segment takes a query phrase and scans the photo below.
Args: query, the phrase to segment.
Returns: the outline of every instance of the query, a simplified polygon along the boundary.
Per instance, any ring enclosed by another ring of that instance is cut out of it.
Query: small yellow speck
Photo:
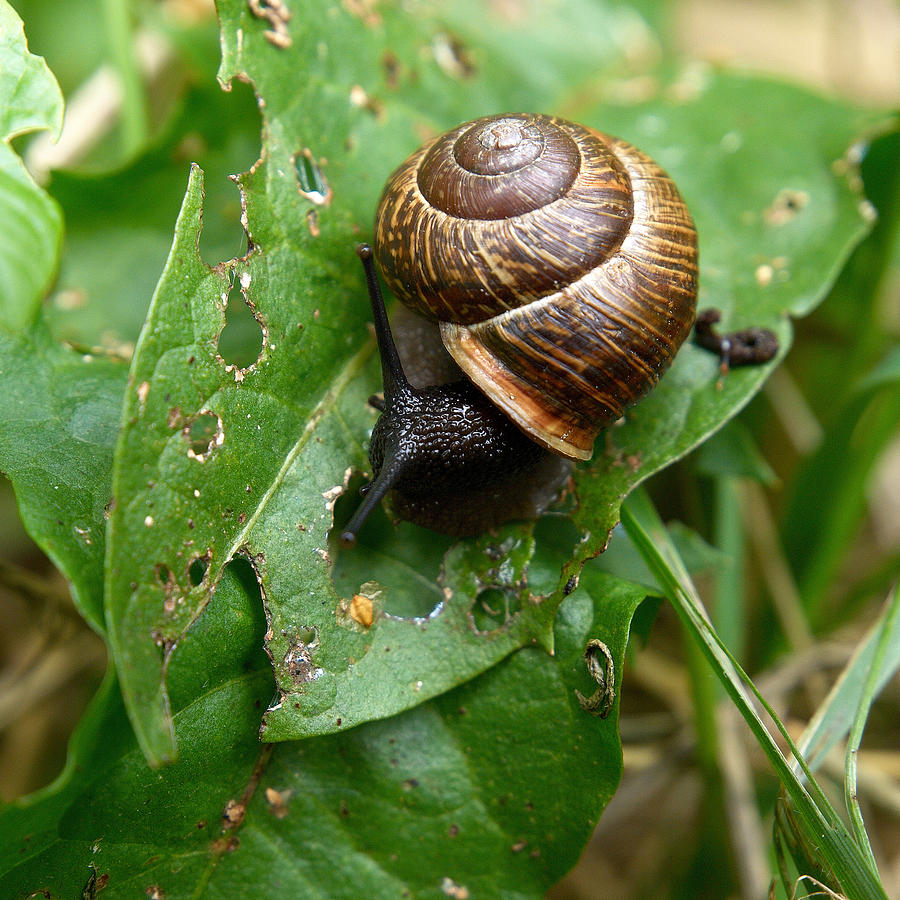
[[[358,623],[367,628],[373,624],[374,618],[374,611],[372,599],[362,594],[355,594],[352,599],[350,605],[350,616]]]

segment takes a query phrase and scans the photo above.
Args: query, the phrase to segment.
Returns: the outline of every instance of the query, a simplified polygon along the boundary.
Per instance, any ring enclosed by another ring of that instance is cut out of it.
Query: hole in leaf
[[[312,151],[307,148],[301,152],[294,155],[293,160],[300,192],[311,202],[317,205],[330,205],[332,194],[331,189],[320,167],[313,158]]]
[[[315,663],[315,655],[318,649],[318,631],[313,627],[300,626],[290,640],[288,650],[284,657],[283,662],[284,669],[296,687],[315,680],[324,675],[324,670]]]
[[[247,253],[248,239],[241,222],[242,198],[239,188],[240,177],[229,174],[247,171],[260,154],[260,136],[262,121],[252,85],[233,78],[227,92],[187,92],[183,116],[187,126],[187,135],[176,151],[185,164],[192,161],[199,163],[206,174],[203,219],[199,240],[201,256],[212,265]],[[224,120],[228,123],[227,140],[222,141]]]
[[[382,504],[374,511],[360,533],[356,547],[349,549],[342,548],[339,539],[341,532],[360,502],[359,487],[367,481],[361,475],[355,475],[344,492],[334,503],[334,525],[329,535],[329,556],[333,562],[332,575],[336,592],[340,597],[351,598],[360,592],[360,586],[368,582],[377,582],[385,589],[383,613],[390,616],[421,619],[430,616],[445,599],[438,581],[444,554],[454,542],[453,538],[435,533],[403,521],[394,526]]]
[[[445,32],[436,35],[433,42],[433,51],[435,60],[440,68],[449,76],[458,80],[465,80],[473,77],[477,71],[474,59],[469,49],[457,35]]]
[[[392,90],[396,90],[398,86],[401,67],[401,63],[397,56],[390,50],[385,50],[381,59],[381,65],[387,87]]]
[[[163,590],[164,597],[163,602],[163,611],[167,616],[171,616],[176,610],[179,604],[183,599],[181,591],[176,581],[174,572],[164,563],[158,563],[154,568],[156,580]]]
[[[489,587],[480,591],[476,597],[472,609],[472,617],[476,630],[484,632],[489,632],[504,627],[512,617],[521,607],[519,596],[514,590],[494,587]]]
[[[225,313],[226,323],[219,336],[217,344],[219,354],[226,364],[245,369],[256,363],[262,350],[263,330],[242,292],[233,285],[229,295]]]
[[[183,429],[182,433],[188,443],[188,455],[200,461],[205,461],[210,451],[224,442],[224,435],[219,417],[210,410],[199,414]]]
[[[296,642],[299,644],[311,644],[317,639],[317,632],[315,628],[311,627],[300,627],[296,633]]]
[[[191,583],[194,587],[200,585],[208,569],[209,563],[208,556],[194,558],[189,565],[188,570],[188,576]]]
[[[262,610],[262,592],[260,580],[261,576],[253,561],[247,557],[239,554],[232,558],[226,565],[226,571],[237,578],[242,589],[256,609]]]

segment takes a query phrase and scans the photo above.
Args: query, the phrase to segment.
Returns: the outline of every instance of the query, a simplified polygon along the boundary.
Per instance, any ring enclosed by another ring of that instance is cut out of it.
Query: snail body
[[[629,144],[559,118],[527,114],[481,118],[445,133],[409,157],[387,181],[376,214],[373,255],[390,290],[406,305],[438,323],[443,344],[467,378],[413,403],[383,309],[370,249],[362,249],[385,380],[384,412],[373,433],[370,456],[375,476],[362,505],[341,537],[349,544],[374,502],[392,488],[398,514],[442,531],[472,533],[507,519],[536,515],[552,499],[569,470],[567,460],[589,459],[596,435],[654,386],[693,327],[697,286],[697,240],[693,222],[673,182],[654,161]],[[497,497],[487,501],[488,521],[444,522],[447,504],[464,493],[491,494],[494,485],[509,482],[514,492],[537,471],[550,485],[531,506]],[[423,510],[437,506],[442,510],[439,522]],[[475,438],[459,434],[471,425]],[[433,397],[442,390],[448,404]]]

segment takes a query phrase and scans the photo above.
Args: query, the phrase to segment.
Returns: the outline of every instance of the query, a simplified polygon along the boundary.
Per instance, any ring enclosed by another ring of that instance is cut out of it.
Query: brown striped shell
[[[697,287],[697,240],[694,225],[676,186],[655,162],[627,143],[554,116],[516,114],[483,118],[458,126],[418,150],[393,173],[384,190],[376,215],[374,251],[386,283],[401,302],[440,322],[443,343],[467,376],[534,440],[564,457],[590,459],[596,434],[654,386],[692,328]]]

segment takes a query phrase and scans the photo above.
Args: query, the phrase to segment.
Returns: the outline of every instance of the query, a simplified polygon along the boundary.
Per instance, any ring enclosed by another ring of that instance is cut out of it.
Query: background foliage
[[[540,896],[575,863],[622,774],[617,705],[605,722],[584,715],[573,691],[592,691],[581,657],[587,639],[601,636],[614,655],[619,691],[629,632],[635,632],[625,687],[634,689],[633,743],[643,788],[630,809],[642,828],[655,777],[676,775],[669,802],[700,772],[701,800],[687,799],[705,825],[623,885],[623,895],[752,893],[770,874],[758,823],[772,811],[773,780],[764,777],[757,802],[735,794],[752,769],[735,727],[720,713],[706,666],[686,644],[686,667],[670,678],[673,630],[664,607],[643,650],[666,580],[657,583],[619,532],[596,564],[625,493],[717,431],[761,387],[768,368],[717,376],[716,361],[689,345],[660,386],[577,476],[571,495],[543,521],[457,544],[380,517],[351,556],[327,541],[331,519],[349,516],[372,421],[364,400],[378,385],[359,277],[349,262],[388,171],[427,134],[487,112],[524,107],[558,112],[629,139],[660,160],[679,184],[699,225],[703,271],[701,304],[721,307],[729,324],[776,327],[786,353],[793,337],[786,314],[806,315],[829,295],[761,402],[650,486],[664,512],[691,524],[671,531],[693,571],[703,576],[722,637],[748,670],[795,671],[789,686],[775,680],[781,712],[804,716],[823,699],[822,662],[844,660],[900,567],[899,536],[878,518],[887,454],[900,420],[896,318],[897,135],[883,112],[787,84],[715,68],[675,53],[665,6],[573,2],[546,4],[291,5],[289,22],[265,22],[237,1],[220,3],[221,45],[203,4],[103,4],[99,30],[80,5],[18,4],[34,51],[45,54],[65,90],[69,118],[59,151],[21,140],[25,131],[59,128],[61,101],[51,74],[16,41],[16,17],[5,10],[0,51],[23,70],[5,83],[0,208],[16,225],[3,252],[0,458],[28,532],[68,580],[78,615],[108,641],[114,663],[72,739],[67,769],[48,789],[0,812],[0,882],[6,894],[186,894],[290,891],[305,896]],[[38,611],[38,627],[21,626],[5,689],[8,754],[28,743],[20,713],[97,652],[86,649],[74,666],[53,650],[60,637],[93,648],[53,577],[17,563],[2,568],[14,611]],[[342,614],[342,603],[373,579],[383,585],[371,629]],[[873,728],[889,748],[894,694]],[[15,150],[49,180],[46,194],[32,186]],[[755,544],[753,571],[741,565],[747,539]]]

